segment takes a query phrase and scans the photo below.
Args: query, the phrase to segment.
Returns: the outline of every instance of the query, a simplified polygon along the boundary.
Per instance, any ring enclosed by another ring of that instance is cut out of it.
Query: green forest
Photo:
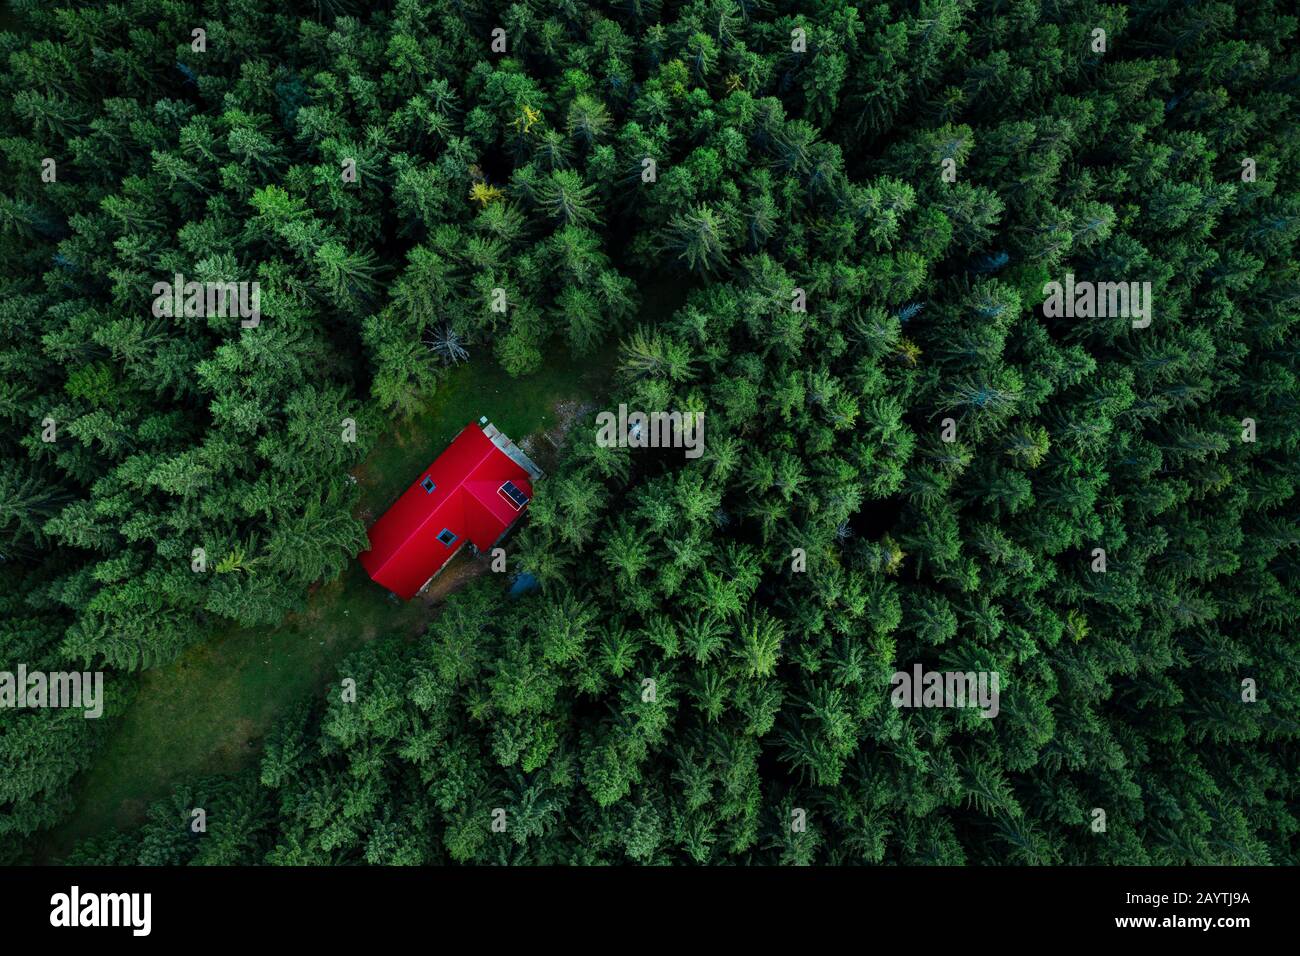
[[[1296,865],[1300,851],[1300,15],[1291,3],[1057,0],[314,0],[9,0],[0,28],[0,672],[101,672],[104,715],[0,701],[0,864]],[[468,422],[484,416],[549,449],[545,479],[504,545],[509,573],[470,575],[437,602],[400,604],[357,567],[370,524]],[[241,737],[238,760],[176,762],[126,815],[87,815],[105,778],[135,782],[141,742],[190,752],[185,734]],[[702,453],[598,442],[597,415],[618,408],[703,415]],[[236,667],[270,665],[256,722],[190,697],[179,667]],[[897,679],[915,673],[992,675],[992,708],[899,697]],[[215,309],[185,289],[237,289]]]

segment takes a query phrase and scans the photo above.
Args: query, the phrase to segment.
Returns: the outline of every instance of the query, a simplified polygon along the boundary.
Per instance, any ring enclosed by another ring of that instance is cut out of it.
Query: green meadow
[[[363,644],[384,633],[418,634],[434,611],[422,601],[396,602],[353,561],[341,578],[313,590],[304,612],[291,615],[276,628],[231,628],[190,649],[174,662],[142,673],[137,694],[77,789],[77,809],[65,824],[51,833],[44,850],[55,859],[78,839],[111,828],[139,823],[149,802],[165,796],[174,784],[195,776],[236,772],[258,758],[262,738],[286,709],[309,694],[325,693],[339,663]],[[379,439],[356,475],[362,491],[359,512],[378,517],[466,424],[485,416],[516,441],[554,428],[559,403],[591,401],[604,390],[614,361],[611,349],[582,362],[558,356],[533,375],[512,379],[488,356],[449,369],[437,390],[416,413]]]

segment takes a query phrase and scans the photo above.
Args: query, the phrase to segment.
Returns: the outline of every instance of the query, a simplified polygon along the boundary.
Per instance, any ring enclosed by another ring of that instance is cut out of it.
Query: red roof
[[[483,552],[493,547],[523,512],[533,493],[531,478],[542,474],[513,444],[491,426],[471,423],[369,529],[370,548],[358,558],[373,580],[407,600],[421,589],[468,540]],[[525,500],[518,509],[502,487],[510,481]],[[456,536],[448,544],[438,539],[445,530]],[[435,490],[426,490],[430,479]]]

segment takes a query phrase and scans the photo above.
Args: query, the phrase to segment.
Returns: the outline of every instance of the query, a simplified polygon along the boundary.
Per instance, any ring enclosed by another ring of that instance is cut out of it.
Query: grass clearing
[[[41,856],[54,861],[82,838],[115,827],[128,827],[141,821],[149,803],[166,796],[175,783],[195,776],[236,772],[260,755],[262,738],[288,706],[312,693],[323,693],[343,658],[380,634],[419,634],[433,611],[421,600],[396,604],[353,560],[340,578],[313,591],[304,613],[291,615],[277,628],[230,628],[189,649],[177,661],[142,673],[138,695],[118,722],[90,770],[81,778],[74,815],[49,835]],[[556,404],[568,400],[591,400],[605,389],[614,363],[613,347],[581,363],[560,356],[532,375],[512,380],[489,356],[451,369],[434,395],[413,415],[378,441],[356,474],[361,488],[360,516],[367,522],[383,512],[466,424],[485,415],[516,441],[554,426]]]
[[[589,399],[605,391],[615,362],[616,349],[609,346],[586,360],[576,361],[562,353],[531,375],[514,380],[492,359],[462,364],[450,369],[438,389],[408,421],[399,423],[378,441],[357,473],[362,489],[362,511],[378,517],[467,424],[485,415],[504,433],[517,441],[555,425],[555,406],[565,399]]]

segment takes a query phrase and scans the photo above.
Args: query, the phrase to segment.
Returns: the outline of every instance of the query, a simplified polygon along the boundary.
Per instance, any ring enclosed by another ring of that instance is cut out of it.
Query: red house
[[[369,529],[370,549],[358,557],[371,578],[405,600],[422,591],[467,542],[484,553],[496,545],[523,513],[533,494],[533,483],[544,474],[512,441],[481,417],[478,424],[470,423],[384,514]]]

